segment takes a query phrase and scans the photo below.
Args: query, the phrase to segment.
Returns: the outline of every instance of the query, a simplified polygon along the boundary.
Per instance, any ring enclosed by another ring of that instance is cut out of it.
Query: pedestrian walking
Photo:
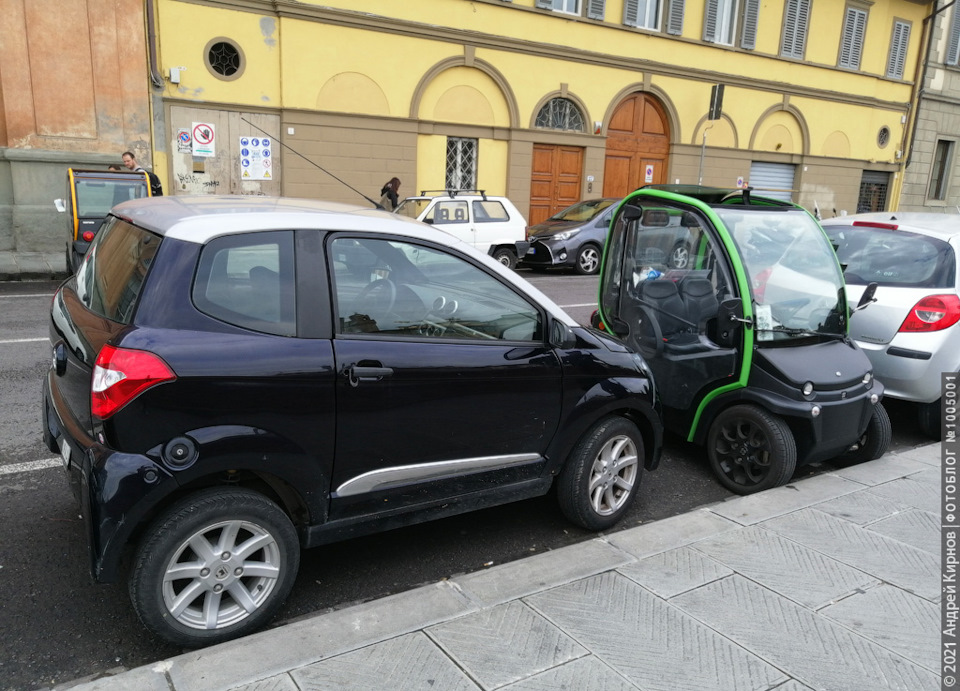
[[[134,154],[129,151],[122,153],[123,164],[130,170],[134,172],[141,172],[146,173],[150,181],[152,196],[163,196],[162,186],[158,176],[151,172],[147,171],[139,165]]]
[[[397,208],[399,201],[398,192],[401,182],[398,177],[393,177],[381,188],[381,194],[380,205],[387,211],[393,211]]]

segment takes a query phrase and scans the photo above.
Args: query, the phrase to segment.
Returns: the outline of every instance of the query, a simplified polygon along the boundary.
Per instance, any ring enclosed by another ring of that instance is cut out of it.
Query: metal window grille
[[[220,75],[229,77],[235,74],[240,68],[240,54],[236,47],[226,42],[217,42],[209,49],[208,60],[212,69]]]
[[[468,189],[477,189],[477,163],[478,143],[477,139],[448,137],[446,151],[446,164],[445,185],[447,189],[457,190]]]
[[[869,171],[863,171],[857,205],[857,213],[886,211],[889,182],[889,174],[883,172]]]
[[[538,112],[534,126],[543,128],[581,132],[585,131],[584,119],[582,114],[574,102],[566,98],[558,97],[550,100]]]

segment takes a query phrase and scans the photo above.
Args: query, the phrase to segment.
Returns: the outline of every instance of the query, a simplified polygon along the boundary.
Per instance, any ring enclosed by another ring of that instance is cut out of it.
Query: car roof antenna
[[[284,147],[301,158],[330,176],[351,190],[358,194],[378,209],[384,210],[384,207],[321,166],[303,155],[285,143],[278,137],[272,135],[243,117],[241,115],[242,120],[258,131],[278,142]]]

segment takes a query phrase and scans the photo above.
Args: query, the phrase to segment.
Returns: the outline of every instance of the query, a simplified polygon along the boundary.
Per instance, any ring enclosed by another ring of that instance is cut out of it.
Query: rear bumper
[[[68,481],[78,501],[86,530],[92,578],[100,582],[114,582],[118,579],[120,561],[125,547],[135,530],[161,498],[176,489],[176,483],[168,471],[144,455],[121,453],[110,449],[91,437],[68,412],[54,381],[55,374],[51,369],[44,382],[43,411],[43,427],[44,441],[51,450],[61,452]]]
[[[940,398],[941,372],[960,372],[960,331],[956,325],[941,332],[918,334],[898,334],[887,345],[858,341],[858,345],[871,361],[875,377],[883,382],[888,397],[919,403],[930,403]]]

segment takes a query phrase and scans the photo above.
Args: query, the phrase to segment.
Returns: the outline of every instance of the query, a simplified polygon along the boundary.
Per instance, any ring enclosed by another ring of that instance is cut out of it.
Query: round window
[[[884,126],[878,131],[877,142],[879,147],[884,148],[889,142],[891,133],[889,127]]]
[[[225,80],[235,80],[241,76],[245,67],[245,61],[243,53],[236,43],[227,38],[219,37],[211,40],[207,45],[204,52],[205,63],[209,71],[219,78]]]

